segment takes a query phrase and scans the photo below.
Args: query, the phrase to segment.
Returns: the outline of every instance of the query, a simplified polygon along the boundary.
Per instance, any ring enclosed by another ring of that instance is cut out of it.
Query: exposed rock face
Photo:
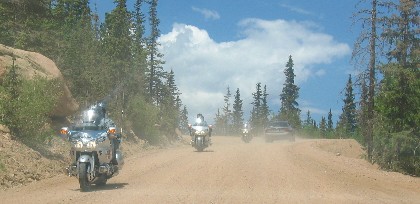
[[[72,96],[70,91],[68,87],[64,84],[64,79],[60,71],[52,60],[38,53],[26,51],[5,46],[0,44],[0,82],[6,72],[6,68],[12,65],[13,61],[13,57],[15,57],[15,65],[19,66],[19,71],[22,76],[27,79],[31,79],[35,76],[40,76],[45,77],[48,79],[57,79],[62,82],[63,86],[61,86],[62,95],[59,101],[57,106],[51,114],[51,116],[62,117],[70,115],[74,113],[80,107]]]

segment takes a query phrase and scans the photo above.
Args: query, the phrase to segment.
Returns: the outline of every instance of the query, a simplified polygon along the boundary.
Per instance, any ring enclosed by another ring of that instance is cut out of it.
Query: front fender
[[[81,155],[78,160],[79,163],[85,163],[90,162],[94,159],[89,155]]]
[[[87,173],[91,173],[94,172],[95,162],[95,158],[94,160],[93,156],[87,155],[80,155],[80,156],[78,160],[78,164],[81,163],[90,163],[90,165],[91,167],[89,172]],[[79,169],[79,164],[78,167]]]

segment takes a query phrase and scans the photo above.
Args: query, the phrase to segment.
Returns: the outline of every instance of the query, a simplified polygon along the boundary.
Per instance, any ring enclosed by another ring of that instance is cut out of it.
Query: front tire
[[[90,182],[88,180],[88,169],[89,165],[86,163],[79,163],[79,179],[80,189],[82,192],[86,192],[90,191]]]

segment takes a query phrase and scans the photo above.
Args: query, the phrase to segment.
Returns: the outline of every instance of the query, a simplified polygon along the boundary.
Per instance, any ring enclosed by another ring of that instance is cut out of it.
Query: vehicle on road
[[[108,179],[117,175],[124,165],[123,155],[119,148],[121,140],[121,134],[117,132],[117,129],[113,121],[106,116],[105,108],[100,103],[99,105],[95,105],[82,112],[82,118],[70,127],[63,127],[60,132],[62,138],[69,141],[71,145],[70,156],[72,161],[67,169],[68,176],[73,176],[78,178],[80,186],[80,190],[83,192],[90,191],[91,184],[101,185],[105,185]]]
[[[244,143],[248,143],[252,140],[253,136],[252,136],[250,131],[251,129],[249,124],[245,123],[242,129],[242,133],[241,137],[242,141],[246,142]]]
[[[194,124],[189,124],[189,131],[191,138],[191,144],[198,152],[202,152],[203,150],[211,145],[212,145],[211,139],[212,127],[211,125],[208,125],[204,118],[201,114],[198,114],[196,120]]]
[[[295,141],[295,137],[294,130],[288,121],[272,121],[267,124],[267,125],[264,130],[264,137],[266,142],[270,143],[274,141],[275,140],[284,140]]]

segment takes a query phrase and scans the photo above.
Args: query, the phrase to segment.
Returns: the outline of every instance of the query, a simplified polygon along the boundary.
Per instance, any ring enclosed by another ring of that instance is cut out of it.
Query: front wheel
[[[88,163],[79,163],[79,180],[80,188],[82,192],[88,192],[90,189],[90,182],[88,180],[88,170],[89,166]]]

